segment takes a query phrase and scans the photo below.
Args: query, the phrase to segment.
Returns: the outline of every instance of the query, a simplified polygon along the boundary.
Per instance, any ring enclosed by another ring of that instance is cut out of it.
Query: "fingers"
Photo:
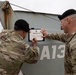
[[[46,31],[46,29],[42,28],[41,31],[42,33]]]
[[[37,42],[37,39],[35,38],[33,38],[33,41]]]
[[[36,37],[35,39],[34,37],[32,40],[32,43],[36,43],[37,41]]]
[[[43,35],[43,37],[47,37],[48,33],[46,29],[42,28],[41,31],[41,32]]]
[[[33,38],[32,41],[33,46],[36,46],[37,42],[37,39],[35,38]]]

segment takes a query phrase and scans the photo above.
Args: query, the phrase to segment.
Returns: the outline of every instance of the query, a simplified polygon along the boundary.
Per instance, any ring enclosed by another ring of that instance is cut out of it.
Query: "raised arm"
[[[50,39],[57,40],[62,42],[66,42],[67,38],[68,40],[69,35],[64,33],[48,33],[46,29],[41,29],[41,33],[42,32],[44,36],[43,37]]]

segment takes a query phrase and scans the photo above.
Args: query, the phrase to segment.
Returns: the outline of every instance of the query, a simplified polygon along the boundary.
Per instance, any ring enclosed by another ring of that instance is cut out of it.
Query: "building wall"
[[[51,40],[45,39],[45,41],[42,41],[37,43],[40,49],[39,50],[40,55],[39,58],[38,62],[35,64],[30,64],[24,63],[22,67],[22,71],[26,74],[24,75],[64,75],[64,65],[63,67],[64,63],[63,65],[64,61],[64,55],[65,47],[64,43],[54,40]],[[57,15],[48,14],[38,13],[33,13],[25,12],[15,11],[15,16],[16,14],[17,19],[25,19],[29,24],[31,29],[32,28],[40,29],[42,28],[46,28],[49,33],[55,32],[59,32],[59,33],[63,32],[61,29],[60,25],[60,21],[58,20]],[[31,42],[28,41],[29,38],[28,37],[25,39],[25,43],[26,42],[31,45]]]

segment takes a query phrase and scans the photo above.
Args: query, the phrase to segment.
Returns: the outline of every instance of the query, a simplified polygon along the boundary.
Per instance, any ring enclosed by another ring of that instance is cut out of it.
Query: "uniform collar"
[[[74,32],[73,31],[71,35],[74,35],[76,33],[76,29]]]
[[[14,30],[13,34],[17,34],[15,35],[17,36],[21,39],[23,40],[23,37],[16,32]]]
[[[76,34],[76,31],[74,31],[70,36],[67,41],[69,43]]]

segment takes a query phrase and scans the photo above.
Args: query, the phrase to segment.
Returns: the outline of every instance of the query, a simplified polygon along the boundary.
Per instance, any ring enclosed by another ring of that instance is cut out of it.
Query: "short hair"
[[[15,23],[14,25],[14,29],[18,31],[21,30],[26,31],[24,32],[29,32],[29,24],[27,23],[28,22],[22,19],[18,19]]]

